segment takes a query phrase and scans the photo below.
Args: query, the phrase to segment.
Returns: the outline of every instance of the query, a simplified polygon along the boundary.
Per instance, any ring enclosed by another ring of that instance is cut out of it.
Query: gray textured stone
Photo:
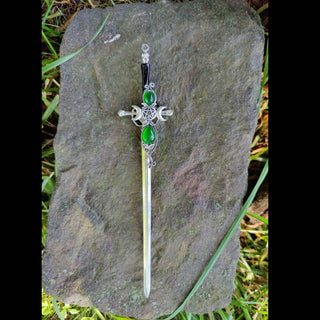
[[[101,311],[124,316],[149,319],[172,313],[182,302],[199,277],[240,210],[246,189],[250,147],[257,120],[256,103],[259,89],[264,38],[258,15],[242,0],[195,0],[183,3],[167,2],[123,4],[103,9],[87,9],[79,12],[65,32],[61,49],[62,56],[72,52],[84,45],[94,34],[106,16],[110,14],[108,21],[101,33],[85,50],[61,66],[61,81],[58,129],[54,143],[58,173],[56,190],[50,206],[47,239],[43,260],[43,285],[46,293],[66,303],[97,307]],[[149,299],[145,299],[143,293],[141,176],[140,141],[139,129],[127,118],[118,117],[117,112],[120,108],[130,110],[131,104],[141,104],[141,43],[150,44],[151,81],[155,82],[158,102],[174,110],[174,115],[160,127],[159,145],[153,156],[157,163],[153,170],[152,203],[152,287]],[[223,308],[230,303],[239,252],[239,233],[238,229],[195,296],[185,305],[185,310],[195,313],[203,313]],[[112,42],[104,43],[118,34],[120,38]]]

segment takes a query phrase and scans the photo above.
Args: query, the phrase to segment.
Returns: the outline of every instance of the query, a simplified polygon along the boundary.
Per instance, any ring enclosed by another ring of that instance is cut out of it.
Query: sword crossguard
[[[144,116],[143,109],[137,106],[133,105],[132,108],[134,108],[130,111],[120,110],[118,112],[118,116],[122,117],[125,116],[131,116],[132,118],[131,120],[135,122],[135,121],[139,120],[143,123],[146,120]],[[166,116],[172,116],[174,111],[170,109],[164,110],[168,107],[164,106],[160,106],[156,111],[155,117],[156,115],[157,119],[163,122],[167,121],[168,120],[163,117]]]

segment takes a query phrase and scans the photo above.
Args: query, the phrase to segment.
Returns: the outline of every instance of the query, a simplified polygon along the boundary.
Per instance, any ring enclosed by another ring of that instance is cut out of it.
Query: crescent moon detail
[[[157,111],[158,119],[161,121],[167,121],[167,119],[164,119],[162,115],[163,110],[167,107],[166,106],[163,106],[159,107]]]
[[[132,116],[132,121],[136,121],[141,119],[142,115],[142,111],[140,107],[134,105],[131,107],[135,110],[136,116]]]

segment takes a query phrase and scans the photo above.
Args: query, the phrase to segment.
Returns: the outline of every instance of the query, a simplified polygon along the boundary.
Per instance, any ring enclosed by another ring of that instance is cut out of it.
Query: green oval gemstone
[[[155,100],[155,96],[153,92],[151,91],[146,91],[143,96],[143,99],[146,104],[149,105],[153,104]]]
[[[151,144],[155,141],[156,135],[154,129],[150,126],[146,126],[144,130],[143,129],[142,137],[142,141],[146,144]]]

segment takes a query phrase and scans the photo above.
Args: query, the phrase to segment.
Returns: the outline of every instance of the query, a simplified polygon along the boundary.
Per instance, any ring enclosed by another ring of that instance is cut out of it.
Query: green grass
[[[247,211],[254,198],[263,179],[267,175],[268,161],[267,125],[268,117],[268,42],[266,42],[266,53],[264,61],[260,92],[257,104],[259,115],[259,120],[251,148],[251,164],[261,164],[260,177],[231,228],[194,288],[180,307],[172,314],[160,319],[193,320],[222,320],[227,319],[239,320],[243,319],[250,320],[268,320],[268,219]],[[116,5],[125,1],[105,1],[105,4],[97,5],[95,1],[87,1],[81,0],[77,5],[75,1],[64,1],[44,0],[42,4],[42,63],[43,67],[42,82],[42,130],[43,134],[42,149],[42,245],[44,249],[46,242],[46,231],[48,211],[51,197],[55,187],[56,175],[56,166],[53,147],[53,139],[56,131],[58,116],[60,79],[59,66],[68,59],[59,59],[59,49],[64,30],[71,16],[70,7],[75,11],[82,8],[103,7],[110,5]],[[199,287],[212,267],[236,228],[241,223],[241,247],[236,276],[234,282],[235,288],[230,305],[225,308],[202,315],[192,314],[181,310],[184,304]],[[122,320],[126,319],[119,316],[101,312],[93,307],[81,307],[74,305],[68,305],[54,299],[42,291],[42,320],[55,320],[61,319],[70,320],[104,320],[109,319]],[[260,222],[254,226],[248,225],[243,218],[245,215],[256,218]],[[66,58],[70,59],[80,51],[79,50]],[[95,37],[103,27],[103,23],[100,29],[96,31]],[[260,12],[268,7],[264,5]],[[89,45],[93,39],[85,45]]]

